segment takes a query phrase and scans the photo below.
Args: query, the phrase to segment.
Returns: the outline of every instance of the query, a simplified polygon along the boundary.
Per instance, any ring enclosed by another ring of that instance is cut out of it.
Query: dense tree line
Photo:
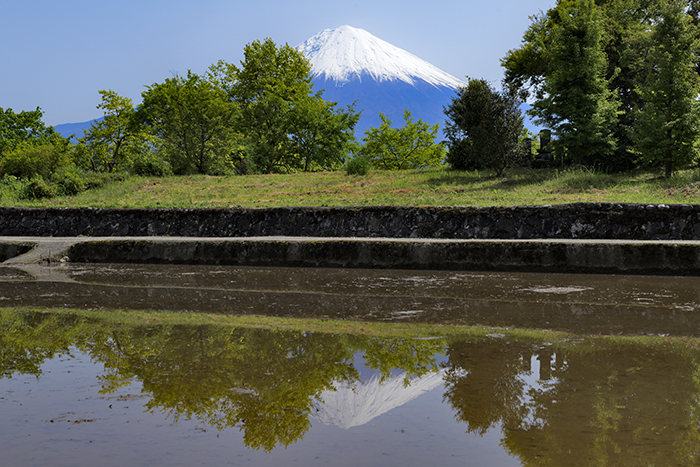
[[[697,161],[700,132],[697,97],[700,91],[700,79],[698,75],[698,0],[559,0],[553,8],[532,17],[532,23],[525,33],[520,47],[509,51],[503,59],[506,86],[518,91],[521,97],[534,99],[531,112],[538,123],[554,130],[556,155],[565,161],[611,171],[627,170],[639,166],[661,166],[666,176]]]
[[[518,122],[518,105],[528,99],[533,103],[529,112],[537,124],[554,131],[552,146],[557,165],[577,165],[604,171],[627,171],[636,167],[661,168],[667,178],[676,170],[698,163],[700,135],[698,96],[700,92],[700,46],[698,28],[700,21],[700,0],[558,0],[554,7],[531,17],[532,23],[524,33],[521,46],[508,52],[502,61],[505,72],[502,92],[497,92],[482,80],[470,80],[446,109],[448,149],[447,161],[456,169],[493,169],[498,175],[507,167],[518,164],[532,156],[516,144],[527,135]]]

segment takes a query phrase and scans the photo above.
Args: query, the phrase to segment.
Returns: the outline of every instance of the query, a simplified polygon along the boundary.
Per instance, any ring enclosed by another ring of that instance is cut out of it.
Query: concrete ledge
[[[237,265],[266,266],[457,270],[483,270],[580,273],[693,275],[700,275],[700,241],[646,241],[594,240],[454,240],[432,239],[342,238],[270,237],[235,238],[180,238],[160,237],[108,238],[26,238],[18,243],[38,245],[30,253],[7,260],[4,264],[63,259],[71,262]],[[2,249],[19,242],[0,238]]]

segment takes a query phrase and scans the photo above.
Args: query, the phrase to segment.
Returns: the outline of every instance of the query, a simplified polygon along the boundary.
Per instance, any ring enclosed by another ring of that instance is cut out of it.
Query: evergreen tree
[[[551,42],[545,54],[550,68],[542,86],[544,96],[533,104],[533,110],[538,122],[554,130],[557,137],[556,143],[560,152],[572,158],[574,163],[595,166],[604,165],[606,157],[612,154],[616,147],[613,130],[616,123],[618,105],[608,87],[608,81],[605,77],[607,62],[602,43],[603,37],[602,17],[593,0],[576,0],[559,5],[557,12],[558,18],[551,31]]]
[[[698,98],[700,91],[700,78],[695,70],[699,49],[698,32],[686,10],[686,2],[679,0],[660,0],[655,8],[654,27],[651,38],[647,67],[650,71],[638,90],[644,102],[639,110],[638,124],[634,131],[642,161],[648,164],[663,166],[666,177],[670,177],[673,170],[686,166],[695,160],[698,155],[697,147],[700,134]]]
[[[518,140],[524,129],[523,120],[519,106],[520,101],[513,92],[498,93],[485,80],[469,79],[467,86],[460,88],[449,106],[444,109],[447,119],[445,131],[448,141],[447,161],[454,168],[460,170],[476,169],[484,167],[495,171],[497,175],[501,175],[505,169],[514,165],[522,159],[518,146]]]

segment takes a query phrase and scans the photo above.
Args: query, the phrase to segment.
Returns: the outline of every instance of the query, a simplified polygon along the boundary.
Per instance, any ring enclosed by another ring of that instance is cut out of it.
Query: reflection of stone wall
[[[179,209],[123,209],[65,208],[40,209],[30,208],[0,208],[0,235],[7,236],[153,236],[158,235],[203,237],[290,236],[350,237],[524,239],[548,238],[617,239],[671,239],[700,240],[700,205],[657,205],[581,203],[554,206],[492,207],[361,207],[357,208]]]

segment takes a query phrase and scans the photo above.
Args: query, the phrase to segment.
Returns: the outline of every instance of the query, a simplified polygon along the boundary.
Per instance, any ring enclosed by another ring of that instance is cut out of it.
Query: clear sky
[[[145,86],[191,70],[200,74],[219,59],[238,64],[242,58],[244,46],[257,39],[271,38],[277,43],[295,46],[324,29],[347,25],[362,29],[433,64],[456,77],[484,78],[499,84],[503,74],[499,61],[509,49],[519,46],[523,33],[530,23],[529,16],[554,6],[556,0],[445,0],[417,1],[347,0],[341,3],[330,0],[277,1],[267,0],[237,1],[223,0],[0,0],[0,107],[21,111],[42,107],[45,123],[52,125],[87,121],[103,115],[96,107],[100,102],[99,90],[110,89],[139,103]]]

